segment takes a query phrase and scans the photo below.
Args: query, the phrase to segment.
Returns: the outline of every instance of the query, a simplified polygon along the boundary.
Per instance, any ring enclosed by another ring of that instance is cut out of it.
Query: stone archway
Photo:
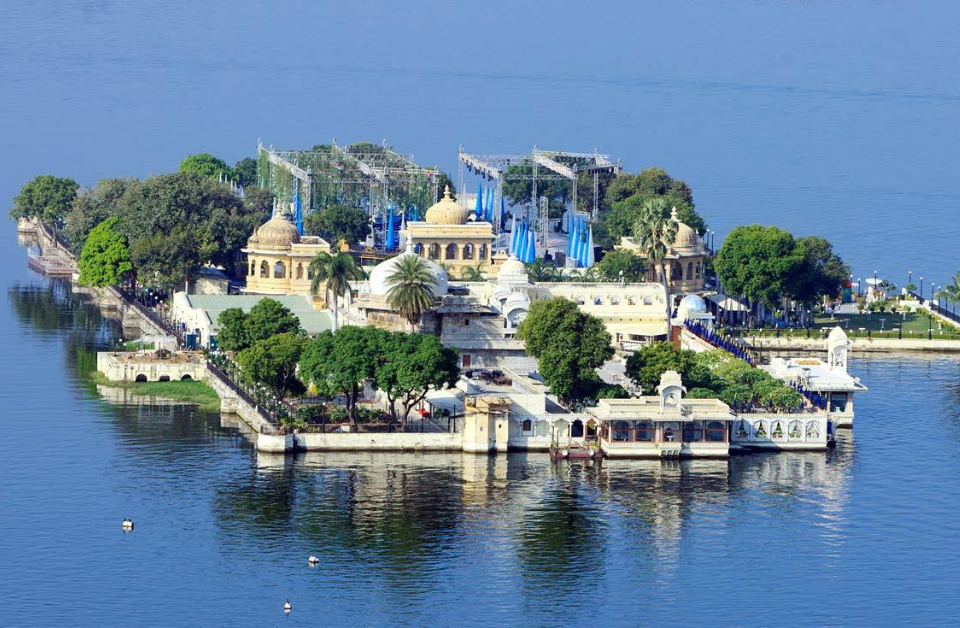
[[[148,380],[147,376],[145,374],[141,373],[137,375],[136,374],[135,381],[138,382],[147,382]]]

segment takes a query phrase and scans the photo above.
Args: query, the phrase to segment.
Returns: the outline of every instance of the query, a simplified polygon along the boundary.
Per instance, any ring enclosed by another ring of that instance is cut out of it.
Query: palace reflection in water
[[[35,420],[7,422],[12,437],[23,442],[50,442],[69,433],[69,445],[12,451],[11,466],[30,472],[11,475],[7,505],[29,516],[5,520],[7,562],[0,570],[13,600],[56,588],[44,622],[74,620],[82,608],[93,626],[117,612],[143,626],[214,623],[241,613],[259,625],[275,620],[277,599],[295,602],[291,623],[326,616],[331,624],[382,625],[546,625],[585,616],[611,626],[684,618],[691,622],[756,623],[769,599],[787,601],[776,617],[789,623],[836,624],[838,617],[878,618],[872,595],[896,597],[908,577],[935,591],[949,581],[959,561],[946,561],[931,575],[930,561],[956,552],[948,540],[959,531],[949,514],[957,490],[935,481],[934,464],[942,472],[956,469],[957,390],[942,362],[913,358],[863,360],[859,365],[875,391],[864,405],[856,442],[842,429],[836,450],[735,456],[727,460],[606,460],[601,463],[552,462],[542,453],[500,455],[351,453],[257,454],[230,416],[96,386],[85,377],[95,365],[94,354],[120,336],[117,324],[77,301],[66,282],[34,282],[8,287],[6,351],[23,361],[5,374],[28,390],[44,381],[60,381],[33,398],[8,391],[3,401],[17,417],[31,407]],[[897,396],[930,416],[926,430],[947,435],[928,444],[928,457],[919,459],[902,446],[890,399]],[[39,571],[27,561],[26,547],[36,547],[78,567],[64,572]],[[128,515],[137,521],[136,533],[116,539],[101,529]],[[889,539],[913,527],[925,531],[907,544],[889,544]],[[39,532],[24,522],[41,518],[53,523]],[[310,553],[321,559],[318,567],[305,564]]]

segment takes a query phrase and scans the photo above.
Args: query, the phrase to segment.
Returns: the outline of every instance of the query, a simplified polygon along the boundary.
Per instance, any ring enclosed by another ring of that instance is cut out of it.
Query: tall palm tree
[[[425,261],[417,255],[401,255],[391,274],[387,278],[387,283],[389,287],[387,294],[387,303],[410,323],[412,333],[424,312],[428,310],[432,302],[436,285],[436,280]]]
[[[666,310],[668,325],[672,313],[669,283],[664,261],[676,237],[678,224],[672,217],[668,217],[667,210],[668,205],[663,198],[653,198],[645,201],[642,205],[639,219],[635,227],[635,236],[640,248],[649,262],[657,266],[661,282],[664,287],[666,296]]]
[[[320,252],[310,263],[309,268],[313,275],[311,283],[311,293],[315,295],[319,294],[322,286],[325,294],[328,292],[332,294],[332,304],[333,332],[338,329],[338,299],[350,292],[350,281],[357,281],[365,278],[365,273],[355,263],[351,255],[342,252],[332,256],[326,252]]]

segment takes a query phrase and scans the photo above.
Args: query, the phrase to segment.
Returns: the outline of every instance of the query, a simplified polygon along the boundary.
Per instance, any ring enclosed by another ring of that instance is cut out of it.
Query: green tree
[[[482,271],[479,266],[475,267],[465,267],[462,272],[462,280],[469,282],[479,282],[486,281]]]
[[[228,308],[220,313],[217,320],[217,331],[216,335],[219,348],[225,350],[241,351],[251,345],[246,334],[246,313],[240,308]]]
[[[436,281],[425,261],[417,255],[401,255],[398,262],[391,273],[387,278],[388,291],[387,296],[387,304],[409,322],[413,331],[423,315],[430,307],[433,301]]]
[[[718,277],[728,292],[744,295],[753,300],[765,303],[769,307],[773,307],[778,299],[792,290],[791,281],[797,278],[805,261],[805,252],[797,247],[793,237],[787,231],[771,226],[751,225],[737,227],[727,236],[715,260],[715,266]]]
[[[83,246],[79,261],[80,276],[78,281],[84,285],[103,287],[118,284],[133,268],[125,237],[116,229],[117,217],[107,219],[91,230]]]
[[[257,302],[250,310],[245,319],[246,335],[248,342],[252,344],[280,334],[289,333],[304,334],[298,317],[288,308],[274,299],[264,298]]]
[[[234,180],[240,185],[246,188],[258,185],[257,168],[257,160],[248,157],[240,160],[235,165],[232,170]]]
[[[187,283],[193,272],[201,265],[210,263],[228,268],[232,267],[238,253],[262,218],[258,210],[249,207],[226,186],[194,173],[176,173],[153,177],[128,187],[117,203],[118,228],[127,237],[137,272],[142,276],[141,262],[148,262],[162,280],[177,284],[176,277]],[[150,250],[158,247],[164,250],[162,255],[152,255]],[[148,241],[138,247],[140,239]],[[161,241],[171,238],[173,242],[165,243]]]
[[[609,248],[619,243],[622,237],[631,235],[637,222],[640,218],[644,204],[653,199],[661,199],[665,218],[669,218],[671,208],[676,207],[678,211],[678,219],[701,235],[706,232],[707,226],[702,217],[696,212],[690,188],[684,181],[672,178],[661,168],[649,168],[635,175],[623,173],[616,177],[607,187],[603,203],[605,211],[601,215],[601,219],[595,231],[595,239],[602,247]]]
[[[39,175],[26,184],[13,199],[13,208],[10,212],[10,216],[14,219],[25,218],[36,218],[53,228],[55,238],[76,197],[79,186],[76,181],[68,178],[62,178],[49,175]]]
[[[557,281],[559,273],[558,269],[553,264],[546,262],[540,258],[536,258],[534,262],[526,265],[525,267],[530,279],[534,282],[550,282]]]
[[[631,251],[623,249],[617,249],[606,252],[596,267],[597,273],[601,280],[607,282],[616,282],[622,278],[624,282],[629,283],[642,282],[646,267],[643,258]]]
[[[352,257],[347,253],[338,253],[334,255],[321,251],[310,263],[309,267],[313,274],[313,278],[311,282],[311,293],[315,295],[319,294],[322,288],[324,292],[332,295],[332,308],[333,332],[338,329],[338,300],[350,292],[350,282],[362,280],[366,275],[355,263]]]
[[[715,389],[714,377],[708,365],[703,362],[694,351],[686,350],[675,350],[670,342],[658,341],[644,346],[628,357],[625,367],[625,374],[648,394],[656,389],[664,372],[671,370],[678,372],[688,390],[696,388]]]
[[[397,419],[396,402],[401,402],[402,410],[399,416],[401,424],[405,430],[410,411],[423,400],[429,391],[455,385],[459,377],[459,353],[454,349],[444,346],[436,336],[415,333],[391,332],[383,340],[381,355],[375,370],[376,385],[386,394],[392,416]]]
[[[636,225],[636,237],[637,243],[649,262],[658,268],[660,280],[664,288],[666,297],[666,316],[669,325],[672,313],[672,305],[668,278],[664,263],[665,258],[676,237],[677,229],[677,223],[664,216],[666,203],[663,199],[655,198],[644,202],[639,220]]]
[[[192,173],[209,178],[216,178],[223,174],[232,179],[233,174],[232,170],[225,161],[208,153],[203,153],[199,154],[191,155],[181,161],[178,170],[183,173]]]
[[[300,361],[299,377],[304,384],[314,386],[320,393],[331,397],[340,394],[346,396],[348,416],[352,425],[356,427],[356,403],[364,381],[375,377],[378,361],[382,356],[381,350],[384,343],[384,331],[373,327],[344,326],[335,333],[328,331],[323,332],[307,343]]]
[[[353,247],[359,242],[364,241],[370,232],[369,216],[364,210],[356,208],[338,205],[334,205],[320,211],[307,215],[304,221],[304,231],[310,235],[316,235],[323,238],[335,247],[342,241]]]
[[[94,187],[81,189],[71,205],[70,209],[65,218],[62,233],[74,253],[78,255],[90,231],[95,227],[110,217],[116,216],[118,203],[129,186],[139,183],[134,179],[102,179],[96,183]]]
[[[794,240],[798,255],[802,255],[803,261],[791,282],[790,296],[804,303],[812,303],[826,297],[835,297],[839,295],[850,275],[852,269],[834,251],[831,243],[824,238],[816,236],[808,236]]]
[[[596,317],[581,312],[574,302],[563,298],[555,298],[534,303],[530,309],[527,317],[519,326],[517,337],[525,342],[525,351],[529,355],[537,358],[539,371],[553,393],[565,404],[573,404],[581,402],[588,397],[587,390],[597,378],[596,369],[614,355],[611,338],[602,322]]]
[[[280,333],[264,340],[257,341],[237,355],[237,360],[241,368],[242,377],[251,385],[259,384],[268,387],[278,400],[291,395],[302,395],[305,391],[305,387],[297,376],[297,366],[304,348],[305,340],[301,333]]]

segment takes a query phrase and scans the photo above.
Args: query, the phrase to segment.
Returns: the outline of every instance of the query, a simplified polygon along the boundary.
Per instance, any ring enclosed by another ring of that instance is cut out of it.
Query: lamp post
[[[858,296],[861,296],[862,292],[861,287],[861,279],[859,278],[857,278],[857,292]]]
[[[877,270],[875,270],[874,273],[874,283],[873,285],[874,297],[876,300],[877,288],[878,290],[877,277]]]
[[[908,270],[908,285],[911,284],[912,284],[912,270]]]
[[[920,286],[919,297],[922,303],[923,295],[923,283],[924,279],[923,276],[920,276]]]

